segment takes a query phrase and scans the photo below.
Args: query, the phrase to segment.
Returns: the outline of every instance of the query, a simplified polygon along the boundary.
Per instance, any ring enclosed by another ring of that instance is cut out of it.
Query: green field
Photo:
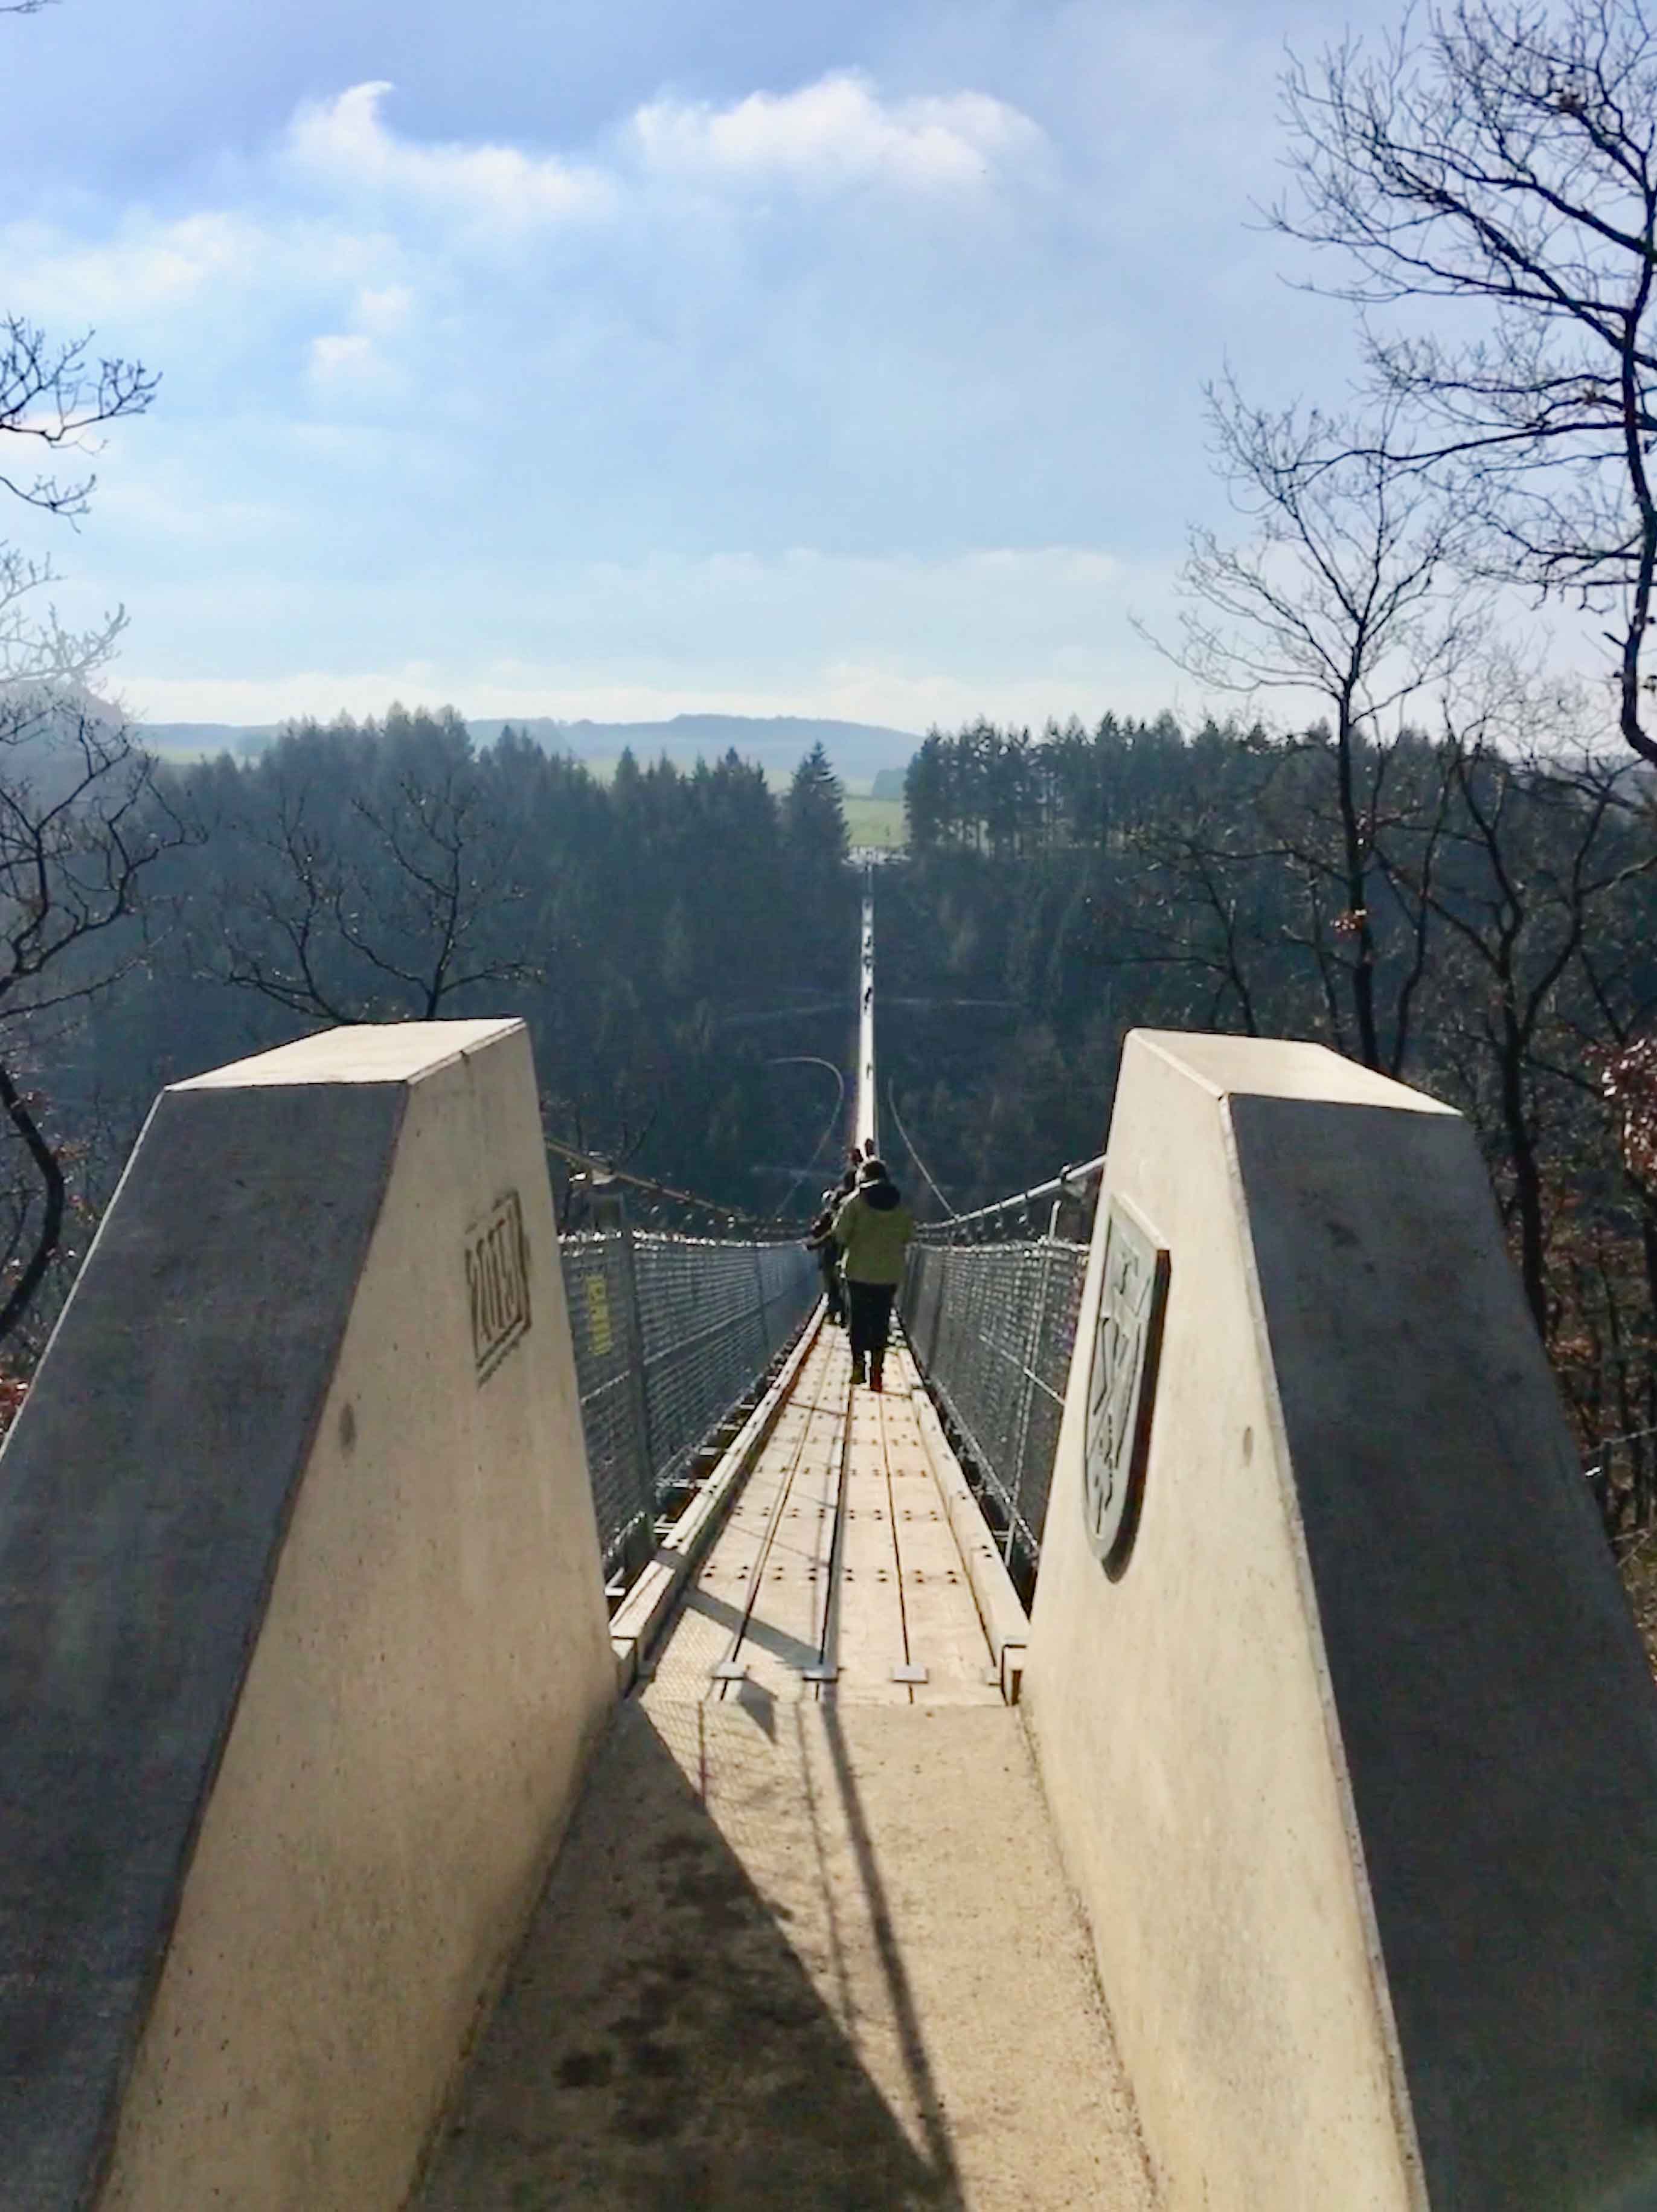
[[[850,842],[854,847],[874,847],[901,850],[907,841],[903,800],[847,795],[843,802]]]
[[[851,846],[901,850],[907,844],[903,801],[900,799],[877,799],[848,791],[842,799]],[[606,784],[612,779],[616,764],[614,758],[589,758],[581,763],[597,780]],[[780,796],[787,790],[792,776],[781,771],[767,771],[768,786]]]

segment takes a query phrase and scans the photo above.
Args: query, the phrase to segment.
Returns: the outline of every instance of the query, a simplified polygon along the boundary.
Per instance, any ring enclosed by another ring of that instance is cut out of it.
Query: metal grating
[[[719,1241],[621,1230],[567,1235],[561,1247],[589,1467],[607,1573],[649,1540],[661,1502],[729,1409],[746,1394],[816,1301],[821,1279],[814,1256],[798,1244]]]
[[[928,1384],[980,1477],[1008,1562],[1032,1579],[1037,1567],[1088,1254],[1087,1245],[1050,1235],[977,1243],[922,1241],[912,1248],[899,1305],[912,1350]]]

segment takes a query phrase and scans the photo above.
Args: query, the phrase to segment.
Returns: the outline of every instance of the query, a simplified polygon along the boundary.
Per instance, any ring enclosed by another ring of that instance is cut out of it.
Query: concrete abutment
[[[1127,1040],[1052,1492],[1025,1677],[1026,1711],[1067,1865],[1081,1894],[1127,2069],[1168,2207],[1345,2212],[1604,2212],[1657,2203],[1657,1700],[1508,1256],[1471,1130],[1435,1103],[1308,1045],[1138,1031]],[[1169,1279],[1136,1534],[1107,1571],[1089,1540],[1089,1386],[1109,1223],[1126,1200],[1168,1255]]]
[[[394,2212],[478,2014],[523,1926],[616,1688],[528,1034],[519,1023],[451,1023],[333,1032],[170,1090],[158,1102],[0,1463],[0,1726],[9,1790],[0,1877],[0,2196],[15,2212],[173,2212],[222,2203],[258,2212]]]
[[[997,1578],[946,1442],[898,1358],[884,1401],[846,1389],[841,1345],[805,1341],[739,1437],[725,1545],[690,1516],[618,1616],[624,1681],[672,1613],[673,1651],[631,1707],[555,1880],[542,1884],[617,1690],[527,1033],[513,1023],[341,1030],[173,1088],[158,1103],[0,1463],[0,2202],[19,2212],[396,2212],[537,1895],[533,1934],[430,2201],[499,2212],[507,2170],[627,2173],[593,2203],[656,2205],[675,2174],[743,2175],[744,2201],[799,2167],[764,2138],[792,2125],[847,2204],[877,2170],[917,2203],[1148,2205],[1138,2124],[1165,2212],[1624,2212],[1657,2205],[1657,1702],[1506,1254],[1472,1134],[1456,1115],[1310,1046],[1136,1031],[1126,1050],[1030,1621]],[[694,2055],[708,2111],[658,2144],[646,2080],[590,2081],[598,2036],[559,1992],[607,2001],[617,1958],[645,1992],[628,2033],[659,2069],[677,2031],[646,2015],[655,1925],[677,1944],[730,1943],[679,2010],[731,2042]],[[1168,1283],[1138,1494],[1111,1543],[1113,1485],[1135,1473],[1133,1392],[1093,1389],[1132,1348],[1134,1266],[1160,1250]],[[561,1911],[632,1887],[658,1919],[567,1942]],[[741,2040],[755,1985],[802,2026],[798,2067]],[[643,1774],[673,1849],[622,1864]],[[999,1858],[1046,1900],[984,1877],[970,1824],[999,1806]],[[1020,1731],[1026,1724],[1064,1866],[1089,1923],[1071,1928]],[[761,1587],[768,1611],[735,1680],[717,1665]],[[1114,1219],[1118,1332],[1098,1371],[1095,1346]],[[1088,2142],[1024,2158],[1061,2106]],[[1089,1941],[1110,2020],[1086,2016]]]

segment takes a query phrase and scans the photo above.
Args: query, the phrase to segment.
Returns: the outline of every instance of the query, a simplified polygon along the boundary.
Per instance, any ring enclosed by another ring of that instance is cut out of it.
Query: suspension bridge
[[[730,1215],[695,1236],[635,1221],[624,1175],[585,1162],[580,1214],[556,1225],[526,1033],[515,1023],[334,1031],[173,1087],[158,1101],[0,1463],[0,2202],[19,2212],[1625,2212],[1657,2204],[1657,1705],[1507,1259],[1470,1132],[1435,1103],[1306,1044],[1131,1033],[1103,1154],[917,1236],[883,1393],[859,1389],[798,1238]],[[848,1141],[879,1146],[874,896],[865,886]]]

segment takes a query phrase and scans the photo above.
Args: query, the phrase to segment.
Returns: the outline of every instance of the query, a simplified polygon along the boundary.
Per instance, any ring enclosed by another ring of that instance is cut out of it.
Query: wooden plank
[[[882,1401],[885,1448],[910,1659],[928,1668],[927,1684],[914,1692],[916,1702],[939,1705],[999,1704],[1000,1689],[988,1680],[994,1667],[949,1517],[921,1442],[912,1399],[906,1389],[886,1392]]]
[[[715,1542],[701,1563],[658,1656],[655,1677],[673,1697],[693,1700],[725,1691],[713,1683],[713,1669],[731,1652],[774,1509],[795,1463],[812,1452],[821,1435],[834,1426],[833,1401],[825,1399],[824,1378],[832,1352],[821,1339],[799,1372],[793,1400],[780,1419]]]
[[[893,1670],[907,1664],[910,1656],[904,1637],[900,1565],[894,1539],[879,1396],[864,1389],[854,1389],[840,1584],[840,1678],[834,1693],[843,1702],[908,1705],[926,1693],[894,1678]]]
[[[819,1660],[829,1594],[829,1571],[849,1366],[842,1333],[824,1331],[824,1352],[812,1379],[822,1407],[799,1454],[792,1480],[756,1592],[753,1616],[744,1650],[750,1682],[760,1694],[791,1703],[809,1693],[804,1674]]]

